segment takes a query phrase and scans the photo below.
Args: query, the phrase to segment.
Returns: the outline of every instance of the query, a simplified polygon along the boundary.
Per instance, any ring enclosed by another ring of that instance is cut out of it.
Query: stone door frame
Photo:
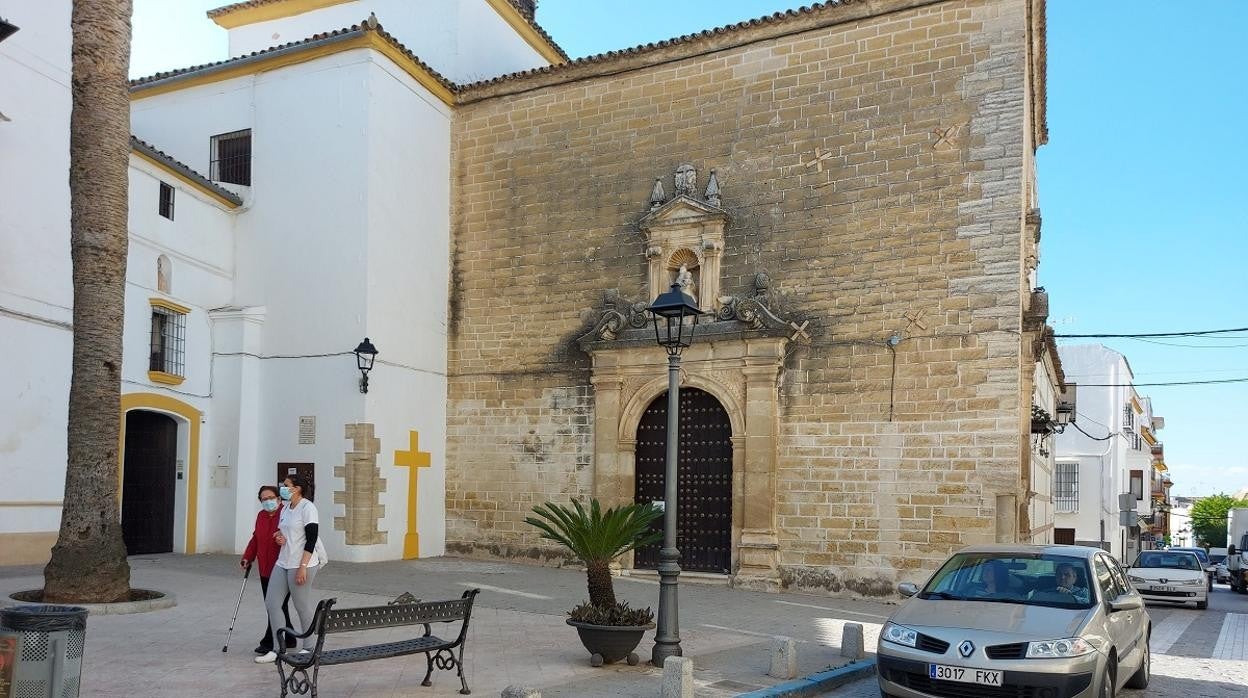
[[[788,338],[772,336],[746,337],[736,336],[709,338],[688,348],[682,358],[682,387],[700,388],[715,397],[727,412],[732,431],[732,564],[734,585],[773,590],[779,587],[778,542],[776,531],[776,465],[778,458],[779,384]],[[632,503],[635,493],[636,432],[649,403],[667,391],[666,354],[656,346],[628,342],[617,345],[604,343],[588,349],[593,357],[594,413],[594,496],[607,505]],[[632,568],[631,555],[620,561],[623,567]]]

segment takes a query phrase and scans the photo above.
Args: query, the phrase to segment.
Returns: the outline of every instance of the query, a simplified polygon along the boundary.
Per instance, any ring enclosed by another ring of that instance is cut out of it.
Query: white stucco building
[[[313,476],[326,495],[315,497],[333,556],[358,561],[437,555],[444,551],[446,343],[450,257],[451,105],[454,85],[567,60],[533,19],[534,4],[523,0],[249,0],[208,13],[230,35],[228,60],[133,81],[128,261],[121,412],[122,525],[131,553],[239,551],[251,534],[257,488],[296,470]],[[22,369],[0,373],[0,467],[5,485],[0,496],[0,564],[44,561],[56,537],[64,479],[66,415],[71,347],[69,229],[70,2],[6,5],[17,32],[0,46],[0,283],[0,361]],[[352,349],[368,336],[380,351],[364,394]]]
[[[1160,444],[1154,433],[1164,425],[1164,419],[1154,415],[1151,399],[1140,396],[1132,385],[1134,377],[1126,356],[1101,345],[1060,346],[1061,361],[1069,381],[1077,384],[1078,427],[1068,428],[1057,437],[1055,472],[1055,527],[1058,541],[1103,547],[1121,561],[1129,563],[1142,550],[1161,544],[1153,526],[1164,527],[1164,521],[1155,515],[1165,500],[1168,478]],[[1130,517],[1121,516],[1122,504],[1129,504]],[[1123,525],[1126,518],[1132,518],[1130,525]]]

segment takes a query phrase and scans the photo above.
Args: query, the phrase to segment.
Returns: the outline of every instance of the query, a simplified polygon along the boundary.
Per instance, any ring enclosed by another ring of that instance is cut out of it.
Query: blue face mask
[[[279,487],[279,495],[282,500],[290,501],[292,494],[291,489],[287,486],[283,485]]]
[[[261,502],[263,509],[268,512],[273,512],[277,509],[279,504],[276,499],[269,499]]]

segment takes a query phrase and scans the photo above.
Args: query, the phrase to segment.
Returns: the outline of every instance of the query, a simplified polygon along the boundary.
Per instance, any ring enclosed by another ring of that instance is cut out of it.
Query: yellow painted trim
[[[223,28],[230,29],[255,23],[288,17],[348,2],[354,0],[284,0],[258,6],[238,8],[209,17],[212,21]]]
[[[179,314],[186,315],[191,312],[191,308],[179,304],[164,298],[156,297],[150,297],[149,302],[152,307],[157,307],[171,311]]]
[[[367,48],[376,50],[392,60],[449,107],[454,105],[454,94],[437,80],[427,69],[406,55],[375,32],[369,31],[361,35],[327,44],[309,46],[305,49],[280,53],[252,62],[216,69],[207,69],[201,74],[179,80],[134,86],[131,90],[131,101],[274,70],[307,62],[352,49]]]
[[[508,0],[485,0],[519,36],[552,65],[564,63],[565,60],[546,38],[541,35]]]
[[[218,203],[230,209],[237,209],[240,205],[226,198],[216,191],[200,182],[187,176],[163,162],[137,150],[132,150],[131,154],[156,167],[187,185],[206,195]]]
[[[1130,399],[1131,404],[1134,410],[1138,414],[1143,414],[1143,408],[1136,396],[1132,396]]]
[[[185,377],[160,371],[148,370],[148,377],[150,382],[166,385],[179,385],[184,382]]]
[[[409,433],[409,451],[395,451],[395,465],[401,467],[410,467],[407,494],[407,532],[404,539],[403,559],[417,559],[419,555],[419,537],[417,519],[418,493],[418,478],[419,468],[431,466],[431,453],[419,451],[419,433],[412,429]]]
[[[62,507],[64,502],[57,500],[47,500],[45,501],[0,501],[0,508],[33,507]]]
[[[1149,446],[1153,446],[1158,442],[1156,438],[1148,427],[1141,427],[1141,434],[1143,438],[1148,444]]]
[[[426,69],[406,55],[391,43],[375,32],[368,32],[365,36],[367,47],[375,50],[381,53],[392,61],[446,105],[453,106],[455,102],[455,95]]]
[[[133,410],[144,409],[174,414],[186,420],[189,431],[188,436],[186,523],[185,553],[192,554],[196,553],[197,533],[197,509],[200,432],[202,412],[188,404],[166,395],[151,393],[126,393],[121,395],[120,406],[121,416],[119,432],[118,463],[118,498],[120,503],[124,469],[126,413]]]

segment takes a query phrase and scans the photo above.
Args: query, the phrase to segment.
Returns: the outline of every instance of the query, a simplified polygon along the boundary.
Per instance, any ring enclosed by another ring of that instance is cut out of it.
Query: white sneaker
[[[271,663],[275,662],[277,656],[275,652],[271,651],[260,656],[256,657],[253,661],[258,664],[262,664]]]

